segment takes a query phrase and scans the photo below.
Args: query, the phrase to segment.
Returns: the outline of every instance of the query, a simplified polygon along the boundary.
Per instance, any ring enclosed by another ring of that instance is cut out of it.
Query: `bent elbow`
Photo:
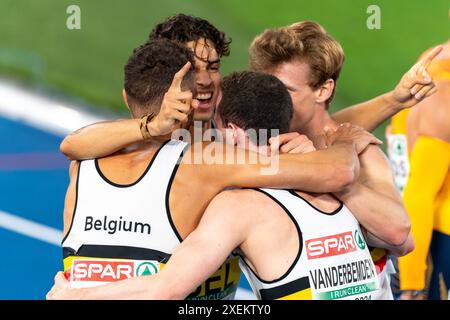
[[[408,235],[408,237],[404,243],[396,248],[392,250],[390,250],[390,254],[399,257],[401,257],[406,255],[413,251],[415,248],[415,244],[413,239],[411,235]]]
[[[412,237],[409,239],[408,239],[407,243],[404,249],[403,255],[406,255],[413,251],[415,248],[415,243]]]
[[[397,226],[392,230],[391,235],[389,240],[390,244],[394,245],[395,246],[401,246],[405,244],[408,240],[409,234],[410,236],[411,225],[409,220],[405,219],[402,223]]]
[[[61,153],[65,155],[69,160],[74,160],[75,158],[72,152],[72,144],[70,136],[67,136],[61,143],[59,148]]]

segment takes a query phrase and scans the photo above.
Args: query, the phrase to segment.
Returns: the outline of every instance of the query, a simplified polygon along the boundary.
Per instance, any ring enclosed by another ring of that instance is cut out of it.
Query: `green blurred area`
[[[277,1],[273,0],[190,0],[131,0],[127,1],[111,0],[0,0],[0,74],[10,75],[33,84],[39,84],[74,97],[78,97],[89,103],[120,112],[124,110],[121,94],[124,65],[133,48],[144,42],[155,24],[176,13],[182,12],[206,18],[232,38],[231,55],[223,60],[223,74],[247,68],[247,49],[254,36],[266,28],[280,26],[307,19],[319,22],[343,45],[346,55],[346,61],[332,108],[334,110],[369,99],[392,88],[403,74],[424,50],[449,38],[448,10],[450,6],[448,0],[386,0],[382,1],[368,0]],[[67,7],[74,4],[81,7],[81,30],[70,30],[66,29]],[[381,8],[381,30],[369,30],[366,25],[368,6],[374,4]],[[382,128],[377,131],[378,136],[382,136]]]

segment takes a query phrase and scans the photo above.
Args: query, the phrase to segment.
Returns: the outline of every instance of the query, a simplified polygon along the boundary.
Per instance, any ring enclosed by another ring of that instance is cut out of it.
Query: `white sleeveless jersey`
[[[168,205],[170,188],[187,143],[176,140],[170,140],[161,146],[140,178],[132,184],[119,185],[108,180],[102,173],[96,160],[80,161],[76,188],[77,198],[71,226],[68,233],[62,243],[66,275],[70,280],[72,287],[83,287],[94,286],[138,276],[156,274],[163,266],[182,240],[173,223]],[[210,284],[201,286],[189,298],[220,299],[234,297],[239,279],[238,262],[228,261],[219,269],[220,281]]]
[[[365,299],[370,300],[381,299],[384,295],[375,266],[373,262],[367,245],[363,238],[359,224],[352,214],[342,203],[338,209],[331,213],[326,213],[315,207],[293,191],[287,190],[255,189],[265,194],[281,206],[291,219],[296,227],[298,232],[301,245],[296,259],[286,273],[278,279],[271,281],[264,281],[246,264],[244,258],[240,259],[240,265],[258,298],[263,299],[312,299],[316,300]]]

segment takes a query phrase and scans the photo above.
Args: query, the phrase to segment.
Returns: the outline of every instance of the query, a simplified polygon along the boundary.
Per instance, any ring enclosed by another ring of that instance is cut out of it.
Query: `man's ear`
[[[127,109],[131,111],[129,106],[128,103],[127,98],[127,94],[125,88],[123,88],[122,93],[123,98],[126,105]]]
[[[316,91],[316,103],[325,103],[332,95],[334,91],[335,85],[335,83],[333,79],[327,79]]]
[[[230,121],[227,125],[227,131],[229,131],[231,140],[230,142],[234,145],[237,145],[239,141],[239,136],[238,138],[240,128],[238,126],[231,122]]]

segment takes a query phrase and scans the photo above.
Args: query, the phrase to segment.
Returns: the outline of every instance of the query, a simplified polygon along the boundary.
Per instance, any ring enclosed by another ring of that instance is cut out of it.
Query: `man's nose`
[[[201,70],[197,72],[196,77],[196,84],[199,86],[203,87],[207,87],[211,86],[212,82],[211,76],[207,70]]]

